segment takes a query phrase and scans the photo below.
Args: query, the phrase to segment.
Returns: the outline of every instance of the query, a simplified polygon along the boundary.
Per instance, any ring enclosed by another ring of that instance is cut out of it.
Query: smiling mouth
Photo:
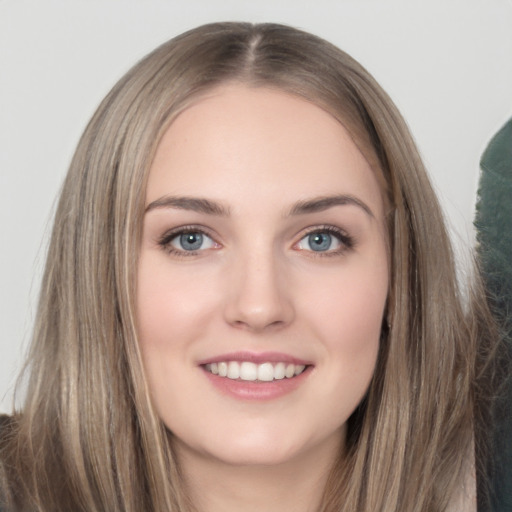
[[[210,363],[203,365],[204,369],[211,374],[233,380],[252,381],[270,382],[275,380],[290,379],[303,373],[307,367],[307,365],[279,362],[275,363],[267,362],[260,364],[247,361],[240,362],[236,361],[220,361],[222,362]]]

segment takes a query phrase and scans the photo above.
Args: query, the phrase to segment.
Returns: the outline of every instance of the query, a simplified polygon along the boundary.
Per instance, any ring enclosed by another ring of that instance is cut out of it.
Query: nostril
[[[230,322],[233,326],[242,330],[246,330],[258,332],[259,331],[268,331],[277,330],[286,326],[288,323],[282,320],[267,321],[263,319],[256,320],[253,318],[245,320],[235,320],[234,322]]]

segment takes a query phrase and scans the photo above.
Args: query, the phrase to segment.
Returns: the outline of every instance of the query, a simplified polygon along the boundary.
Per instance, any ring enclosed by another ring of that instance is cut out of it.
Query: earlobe
[[[383,333],[387,333],[391,330],[393,322],[393,312],[391,307],[390,306],[390,292],[388,292],[388,296],[385,303],[382,321],[382,329]]]

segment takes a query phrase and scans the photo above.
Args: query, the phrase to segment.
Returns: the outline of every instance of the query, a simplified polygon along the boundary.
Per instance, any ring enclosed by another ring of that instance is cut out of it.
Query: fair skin
[[[325,111],[304,100],[276,90],[227,83],[200,98],[179,115],[162,138],[149,174],[138,278],[138,314],[140,346],[155,409],[173,435],[174,443],[192,499],[200,512],[275,510],[313,511],[318,507],[329,470],[342,452],[347,420],[363,398],[374,372],[388,287],[388,262],[383,202],[375,175],[344,127]]]

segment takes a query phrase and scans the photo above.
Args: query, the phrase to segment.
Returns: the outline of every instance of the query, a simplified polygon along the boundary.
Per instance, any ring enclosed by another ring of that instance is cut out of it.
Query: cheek
[[[181,403],[194,403],[193,392],[194,388],[193,373],[188,371],[193,363],[191,348],[197,340],[204,336],[209,316],[212,310],[211,297],[206,293],[207,289],[202,279],[191,279],[189,272],[175,272],[169,264],[160,254],[154,254],[149,251],[141,254],[139,265],[137,287],[137,324],[139,344],[145,372],[154,405],[159,415],[167,425],[171,425],[174,410]]]
[[[194,278],[187,272],[173,272],[168,263],[159,255],[142,255],[139,266],[137,298],[137,310],[139,337],[143,351],[151,347],[171,350],[189,339],[200,334],[200,326],[205,325],[206,319],[213,308],[211,294],[208,289],[208,279],[202,279],[200,275]]]
[[[310,296],[303,310],[310,319],[309,324],[314,330],[314,336],[322,341],[330,360],[335,363],[337,375],[333,375],[333,388],[341,384],[347,393],[353,388],[356,394],[364,394],[373,374],[379,350],[382,323],[388,291],[388,281],[386,259],[371,265],[351,266],[350,271],[333,273],[320,284]],[[342,378],[342,383],[336,382]]]
[[[321,312],[322,335],[331,366],[327,384],[327,395],[331,397],[331,403],[336,404],[336,412],[332,415],[337,417],[337,421],[344,423],[360,403],[367,391],[373,377],[380,347],[382,321],[387,295],[387,278],[377,274],[366,280],[360,275],[349,276],[338,281],[338,286],[331,288],[331,300],[326,300]],[[339,293],[340,286],[346,286],[344,293]]]
[[[380,333],[388,291],[388,284],[387,269],[384,261],[369,265],[348,268],[346,272],[334,272],[330,275],[325,275],[322,282],[318,282],[313,291],[309,293],[306,307],[316,319],[316,324],[329,333],[329,339],[335,339],[344,333],[352,334],[346,338],[360,341],[364,340],[371,333]]]

